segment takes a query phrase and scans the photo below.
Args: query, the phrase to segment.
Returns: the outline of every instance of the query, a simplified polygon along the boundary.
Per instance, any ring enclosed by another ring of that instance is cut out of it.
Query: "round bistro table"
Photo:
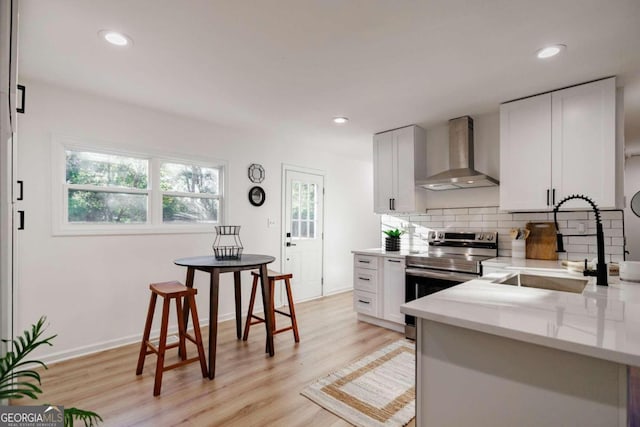
[[[234,272],[234,277],[236,324],[237,338],[241,339],[242,326],[241,307],[241,285],[240,272],[244,270],[252,270],[259,269],[260,274],[263,304],[265,308],[265,323],[267,339],[266,350],[270,356],[274,355],[273,333],[272,329],[273,307],[268,302],[271,298],[267,275],[267,264],[275,261],[274,256],[253,254],[244,254],[238,259],[230,259],[218,260],[213,256],[201,256],[182,258],[174,260],[175,265],[187,267],[186,286],[192,289],[196,270],[205,272],[210,274],[209,330],[208,335],[209,340],[208,349],[209,378],[213,379],[215,375],[215,367],[217,336],[219,285],[219,277],[221,273]],[[186,325],[188,321],[188,303],[184,302],[183,313]]]

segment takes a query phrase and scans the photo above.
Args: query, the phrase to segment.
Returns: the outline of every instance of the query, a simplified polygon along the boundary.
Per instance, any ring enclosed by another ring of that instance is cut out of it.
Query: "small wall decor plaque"
[[[253,186],[249,191],[248,198],[250,202],[253,206],[260,206],[264,203],[265,199],[265,191],[259,186]]]
[[[248,172],[248,176],[252,183],[260,183],[264,180],[265,176],[265,171],[263,167],[259,164],[253,164],[249,165]]]

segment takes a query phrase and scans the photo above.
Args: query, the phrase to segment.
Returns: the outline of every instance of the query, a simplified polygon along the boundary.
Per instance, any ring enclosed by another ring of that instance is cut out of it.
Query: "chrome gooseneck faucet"
[[[588,197],[583,195],[570,195],[561,200],[554,208],[554,221],[557,233],[557,252],[565,252],[563,244],[563,235],[559,232],[559,228],[557,220],[557,213],[561,205],[570,200],[575,199],[580,199],[585,201],[590,204],[595,214],[596,224],[597,254],[597,262],[596,271],[591,270],[587,270],[586,265],[583,274],[586,276],[596,276],[597,278],[596,284],[602,286],[607,286],[607,264],[605,263],[604,242],[603,226],[601,221],[600,212],[594,201]]]

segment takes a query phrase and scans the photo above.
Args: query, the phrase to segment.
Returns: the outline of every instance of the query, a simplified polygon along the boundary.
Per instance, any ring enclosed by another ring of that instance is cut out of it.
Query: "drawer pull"
[[[361,303],[366,304],[370,304],[370,303],[369,301],[359,300],[361,299],[357,300]]]
[[[388,261],[389,262],[398,263],[402,262],[399,260],[390,259],[386,261]]]
[[[363,260],[359,260],[360,263],[364,263],[368,264],[371,262],[367,260],[368,261]]]
[[[360,277],[359,278],[360,280],[369,281],[370,281],[370,278]]]

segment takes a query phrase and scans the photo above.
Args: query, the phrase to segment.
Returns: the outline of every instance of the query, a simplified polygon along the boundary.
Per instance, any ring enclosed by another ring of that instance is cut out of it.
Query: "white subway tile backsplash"
[[[455,218],[456,221],[482,221],[483,218],[481,214],[469,215],[456,215]]]
[[[604,235],[604,236],[615,237],[623,237],[623,229],[619,228],[613,229],[614,228],[603,229]]]
[[[497,207],[479,207],[477,208],[430,209],[423,214],[404,214],[393,216],[383,215],[381,219],[381,231],[391,228],[407,229],[411,225],[415,227],[413,247],[423,250],[427,248],[427,239],[429,231],[435,229],[443,229],[455,231],[477,230],[498,232],[499,256],[511,256],[511,240],[508,233],[511,228],[524,228],[528,222],[553,221],[553,212],[512,213],[499,210]],[[586,211],[559,211],[558,216],[558,225],[564,236],[564,244],[566,252],[558,254],[559,259],[581,260],[585,258],[594,259],[597,252],[596,240],[595,236],[567,236],[567,234],[577,234],[580,223],[585,224],[585,234],[595,234],[595,222],[593,213]],[[616,262],[622,261],[624,256],[624,217],[621,210],[602,211],[602,222],[604,230],[605,252],[608,260]],[[408,248],[410,243],[406,233],[401,240],[401,247]],[[381,245],[385,241],[381,237]]]
[[[509,221],[513,220],[513,218],[512,214],[506,214],[502,213],[500,214],[483,214],[483,220],[488,221],[495,221],[502,220]]]
[[[557,214],[557,219],[570,220],[589,220],[588,212],[584,211],[559,211]],[[550,215],[551,220],[553,220],[553,212]]]
[[[624,215],[622,210],[604,210],[600,211],[600,215],[601,219],[616,220],[622,220]],[[592,212],[588,212],[589,219],[595,220],[595,214]]]
[[[446,215],[464,215],[469,213],[469,209],[467,208],[455,208],[451,209],[443,209],[443,214]]]
[[[512,214],[514,220],[518,220],[530,222],[531,221],[545,221],[549,220],[548,213],[544,212],[539,212],[541,213],[516,213]]]
[[[587,245],[574,245],[568,244],[570,245],[565,245],[565,251],[570,252],[589,252],[589,246]]]
[[[493,214],[497,213],[497,207],[482,207],[478,208],[469,208],[469,214]]]
[[[522,228],[524,228],[526,224],[526,221],[498,221],[498,227],[502,228],[506,228],[508,229],[517,227]]]

